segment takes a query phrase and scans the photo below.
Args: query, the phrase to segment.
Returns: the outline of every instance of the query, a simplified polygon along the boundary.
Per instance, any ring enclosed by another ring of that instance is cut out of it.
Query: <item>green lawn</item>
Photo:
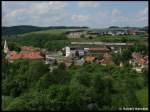
[[[43,33],[56,34],[60,34],[64,33],[68,31],[72,31],[79,30],[81,29],[50,29],[48,30],[39,31],[33,32],[29,32],[32,33]],[[28,34],[30,33],[26,33],[24,34]]]
[[[136,93],[138,99],[140,103],[143,107],[148,107],[148,88],[143,88],[145,89],[138,90]]]

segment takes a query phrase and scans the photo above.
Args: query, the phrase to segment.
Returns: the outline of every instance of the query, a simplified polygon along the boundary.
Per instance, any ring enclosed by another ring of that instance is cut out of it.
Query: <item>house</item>
[[[113,59],[112,61],[112,56],[110,55],[111,54],[105,53],[102,60],[100,60],[100,64],[101,64],[105,66],[106,65],[110,65],[114,64]]]
[[[66,46],[68,47],[65,47],[65,53],[66,57],[70,56],[71,54],[70,47]]]
[[[76,52],[79,57],[83,57],[85,55],[84,50],[77,50],[77,52]]]
[[[21,52],[40,52],[44,54],[45,52],[46,54],[46,49],[42,48],[35,47],[29,46],[22,46],[21,48]]]
[[[128,34],[131,35],[145,35],[147,33],[145,31],[135,30],[128,30]]]
[[[7,48],[7,53],[6,58],[11,62],[12,62],[18,59],[25,59],[40,60],[44,58],[43,56],[42,58],[40,51],[34,51],[36,50],[32,47],[26,46],[21,47],[21,51],[22,52],[18,53],[15,51],[9,51],[8,47],[7,46],[6,41],[4,47],[5,49],[5,53]]]
[[[113,42],[71,42],[70,49],[71,49],[71,53],[73,51],[84,50],[84,55],[88,55],[93,54],[94,56],[98,54],[103,54],[111,51],[115,53],[121,52],[123,48],[129,48],[133,46],[135,44],[133,43],[125,43],[117,42],[119,43],[115,42],[117,43]],[[71,54],[75,54],[75,52],[73,53]]]
[[[127,35],[127,33],[128,35],[127,30],[117,30],[115,33],[115,35]]]
[[[9,59],[12,63],[14,60],[21,59],[26,59],[39,60],[43,59],[43,57],[38,53],[40,52],[35,52],[25,53],[21,53],[11,52],[8,56]]]
[[[91,53],[96,53],[94,54],[98,53],[102,54],[108,52],[110,50],[105,47],[92,47],[94,48],[90,48],[87,50]]]
[[[129,30],[127,31],[129,35],[136,35],[137,30]]]
[[[85,52],[84,54],[84,51],[82,47],[75,47],[69,46],[68,48],[68,46],[64,48],[65,52],[65,57],[71,57],[69,56],[74,57],[80,57],[84,56]]]
[[[110,27],[106,30],[108,30],[108,35],[109,34],[114,35],[126,35],[127,33],[127,29],[126,28],[118,27]],[[111,30],[111,33],[109,33],[110,32]]]
[[[94,37],[99,36],[103,36],[108,34],[108,30],[106,29],[99,29],[97,30],[89,31],[88,34]]]
[[[91,46],[95,45],[108,46],[132,46],[135,44],[133,43],[128,43],[114,42],[71,42],[71,45],[79,45],[77,46],[81,45],[85,45],[83,46],[88,45],[93,45]]]
[[[132,58],[133,59],[129,60],[129,64],[133,65],[133,70],[134,68],[137,72],[141,72],[143,68],[147,68],[148,64],[148,56],[144,56],[140,53],[135,52],[133,53],[132,54]]]
[[[93,63],[96,59],[96,57],[92,56],[86,56],[85,59],[85,63]]]
[[[57,57],[56,61],[57,59],[57,64],[63,63],[64,62],[64,58],[66,57]]]
[[[63,62],[67,68],[68,67],[71,66],[73,64],[73,60],[72,57],[65,57],[63,60]]]
[[[56,64],[56,61],[57,53],[53,52],[46,52],[45,57],[45,64],[51,64],[49,65]]]
[[[82,30],[76,30],[74,31],[69,31],[64,34],[66,34],[68,38],[80,38],[86,34],[86,31]]]
[[[22,48],[21,46],[21,51],[35,51],[35,49],[31,46],[23,46]]]
[[[110,35],[114,36],[115,35],[112,31],[108,31],[107,34]]]
[[[82,59],[76,60],[75,59],[74,64],[78,66],[82,66],[85,62],[84,58],[80,58]]]
[[[100,34],[100,33],[95,31],[88,31],[86,35],[84,36],[89,38],[91,37],[93,38],[101,35]]]
[[[139,35],[146,35],[146,32],[144,31],[137,31],[136,34]]]

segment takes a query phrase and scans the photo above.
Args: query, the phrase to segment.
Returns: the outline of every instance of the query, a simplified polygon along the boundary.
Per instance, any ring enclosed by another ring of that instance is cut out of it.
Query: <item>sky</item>
[[[140,27],[147,26],[148,24],[148,1],[2,1],[2,26],[10,26],[23,25],[44,26],[87,26],[93,28],[103,28],[111,26],[133,26]]]

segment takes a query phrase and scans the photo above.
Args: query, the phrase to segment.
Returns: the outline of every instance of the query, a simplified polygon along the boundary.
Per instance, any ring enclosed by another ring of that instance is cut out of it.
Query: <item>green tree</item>
[[[44,74],[49,72],[48,65],[46,65],[41,61],[31,61],[30,65],[29,63],[29,67],[28,71],[25,72],[25,76],[26,75],[28,79],[27,78],[28,81],[28,85],[29,83],[30,87],[34,85],[40,77],[44,75]]]
[[[57,68],[59,69],[54,69],[51,75],[51,77],[53,81],[52,80],[53,84],[68,84],[70,81],[70,77],[66,70],[62,69],[61,69]]]
[[[76,77],[80,84],[85,85],[83,86],[89,87],[91,84],[91,74],[90,74],[86,72],[82,72],[82,73],[77,75],[77,77]]]
[[[38,90],[41,90],[46,89],[52,85],[53,81],[52,77],[50,76],[53,74],[49,73],[47,74],[45,74],[41,77],[40,78],[36,84]]]

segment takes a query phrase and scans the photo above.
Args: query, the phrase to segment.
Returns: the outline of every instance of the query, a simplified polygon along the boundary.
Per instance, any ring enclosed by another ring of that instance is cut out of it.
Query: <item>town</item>
[[[149,46],[148,39],[149,41],[148,6],[148,1],[96,1],[30,1],[2,1],[2,40],[1,44],[2,62],[1,60],[2,68],[1,75],[2,73],[2,96],[1,94],[2,101],[1,106],[3,111],[84,111],[103,111],[144,110],[148,110],[149,84]]]
[[[46,50],[46,49],[37,48],[30,46],[25,46],[21,47],[21,51],[18,53],[15,51],[10,51],[7,45],[7,43],[5,39],[4,49],[4,53],[6,53],[6,59],[8,59],[10,63],[18,59],[25,59],[38,60],[42,60],[45,64],[49,64],[50,66],[50,71],[57,67],[58,64],[63,63],[68,67],[72,65],[82,66],[85,64],[100,64],[105,66],[108,65],[112,65],[114,64],[111,53],[121,53],[122,49],[129,48],[135,45],[133,44],[135,43],[118,43],[98,42],[71,42],[70,46],[67,46],[59,50],[54,52]],[[129,60],[129,64],[133,65],[133,69],[134,69],[138,72],[143,72],[141,71],[145,68],[148,68],[148,56],[143,56],[141,53],[137,52],[133,52],[132,55],[132,59]],[[120,67],[123,67],[123,63],[121,61],[120,63]]]

